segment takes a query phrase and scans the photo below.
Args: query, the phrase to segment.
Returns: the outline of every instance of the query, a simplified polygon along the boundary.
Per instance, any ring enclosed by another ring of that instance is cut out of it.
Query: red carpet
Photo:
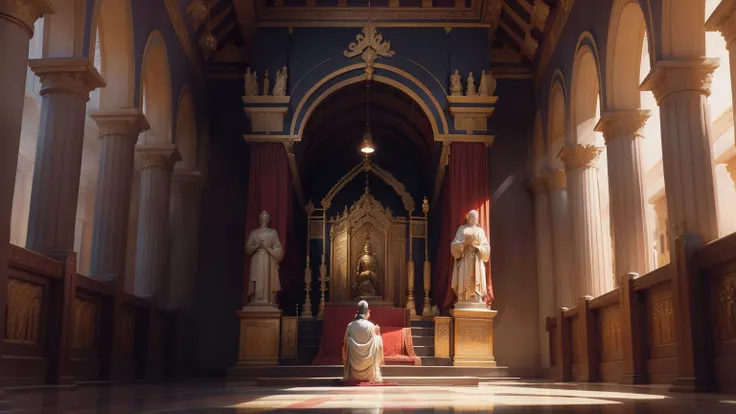
[[[375,386],[379,387],[384,386],[398,386],[398,383],[388,382],[370,382],[350,381],[346,381],[342,380],[344,381],[339,381],[339,385],[346,386],[355,386],[368,387]]]
[[[406,308],[397,308],[390,306],[377,306],[371,308],[371,317],[370,321],[380,326],[384,345],[384,360],[386,364],[421,365],[421,361],[414,352],[409,325],[409,314]],[[342,348],[346,327],[353,320],[356,310],[354,305],[327,305],[325,309],[322,334],[319,351],[312,365],[342,365]]]

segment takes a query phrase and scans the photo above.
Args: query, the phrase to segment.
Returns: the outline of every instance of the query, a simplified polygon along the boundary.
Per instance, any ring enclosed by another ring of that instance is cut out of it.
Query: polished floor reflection
[[[41,391],[8,394],[17,412],[38,413],[110,414],[157,413],[212,413],[216,414],[270,412],[357,412],[364,413],[405,412],[430,413],[434,412],[541,413],[617,414],[622,413],[700,413],[715,414],[736,412],[736,395],[696,394],[668,394],[666,387],[644,386],[637,387],[597,384],[502,383],[486,384],[476,387],[362,387],[348,388],[320,387],[266,388],[247,385],[209,382],[193,383],[171,385],[126,385],[81,387],[74,391]]]

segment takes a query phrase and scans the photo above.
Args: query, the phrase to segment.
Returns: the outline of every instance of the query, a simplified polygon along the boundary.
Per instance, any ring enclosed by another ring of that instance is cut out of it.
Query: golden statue
[[[358,297],[375,297],[380,296],[379,271],[379,266],[377,258],[373,255],[370,237],[365,242],[363,254],[358,259],[358,263],[356,269],[356,280],[353,286],[353,290]]]

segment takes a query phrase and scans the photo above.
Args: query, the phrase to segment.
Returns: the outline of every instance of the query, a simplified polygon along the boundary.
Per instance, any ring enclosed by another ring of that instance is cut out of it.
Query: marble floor
[[[437,413],[443,412],[522,413],[567,413],[586,414],[705,413],[709,414],[736,413],[736,395],[698,394],[669,394],[666,387],[646,386],[627,386],[596,384],[561,384],[520,382],[484,384],[477,387],[322,387],[264,388],[251,385],[220,382],[191,382],[171,385],[141,385],[85,386],[73,391],[46,390],[8,394],[14,412],[22,413],[55,414],[211,413],[215,414],[271,412],[368,413],[396,412]]]

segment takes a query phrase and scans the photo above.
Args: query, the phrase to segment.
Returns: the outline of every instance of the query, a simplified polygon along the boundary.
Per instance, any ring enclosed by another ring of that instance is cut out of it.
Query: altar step
[[[507,382],[511,380],[505,377],[499,378],[490,378],[468,377],[463,376],[457,377],[453,376],[433,377],[415,377],[411,376],[391,377],[384,376],[384,381],[402,386],[477,386],[481,383],[502,381]],[[287,378],[259,378],[255,381],[258,386],[269,387],[320,387],[341,386],[342,376],[338,377],[309,377]]]
[[[236,381],[252,381],[270,378],[275,379],[282,378],[292,379],[321,378],[341,378],[343,374],[343,365],[295,365],[291,366],[236,366],[228,369],[228,379]],[[515,379],[508,376],[508,367],[495,367],[491,368],[483,367],[428,366],[413,366],[389,365],[382,368],[383,375],[388,378],[401,377],[443,377],[447,378],[470,377],[478,378],[479,381],[490,380],[510,380]]]

